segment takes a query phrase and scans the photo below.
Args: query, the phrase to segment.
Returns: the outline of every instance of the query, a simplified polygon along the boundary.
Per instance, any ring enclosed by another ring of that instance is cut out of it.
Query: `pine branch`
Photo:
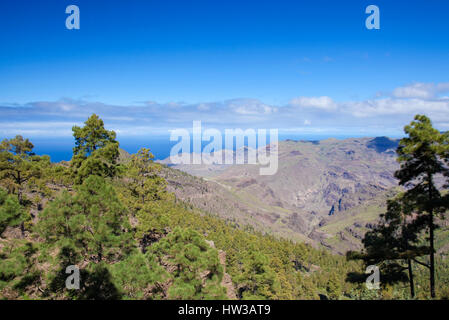
[[[430,269],[430,265],[427,264],[419,261],[415,258],[412,259],[412,260],[417,263],[421,265]]]

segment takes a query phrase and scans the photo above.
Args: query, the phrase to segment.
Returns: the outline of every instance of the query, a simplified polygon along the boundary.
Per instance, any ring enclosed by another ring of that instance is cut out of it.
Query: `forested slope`
[[[167,190],[167,181],[160,175],[161,165],[154,162],[149,149],[142,148],[137,154],[128,155],[120,151],[114,132],[106,130],[101,119],[92,114],[83,127],[73,127],[75,141],[72,160],[68,163],[51,163],[49,157],[35,155],[30,141],[19,136],[2,142],[0,148],[0,296],[4,299],[347,299],[409,298],[408,291],[401,283],[383,284],[381,290],[367,290],[363,282],[348,281],[348,275],[363,268],[362,262],[349,260],[324,250],[319,250],[302,242],[278,238],[231,219],[222,218],[195,208],[179,199]],[[445,297],[447,261],[440,251],[442,264],[437,264],[438,297]],[[68,289],[66,281],[70,274],[65,272],[70,265],[80,269],[80,289]],[[417,274],[418,282],[426,276],[424,271]],[[443,239],[437,246],[443,247],[447,244]]]
[[[1,148],[1,187],[0,195],[1,231],[0,292],[1,298],[66,299],[224,299],[228,298],[249,299],[318,299],[320,294],[335,297],[350,294],[355,286],[345,282],[345,274],[357,264],[301,243],[277,239],[199,211],[176,199],[174,195],[166,191],[166,181],[158,175],[161,166],[153,162],[149,149],[141,149],[139,153],[131,156],[121,155],[113,132],[105,130],[102,121],[94,115],[88,120],[83,128],[74,127],[75,144],[73,160],[69,163],[51,163],[48,157],[34,155],[32,143],[19,136],[3,142]],[[81,271],[80,289],[66,289],[66,267],[76,265]]]

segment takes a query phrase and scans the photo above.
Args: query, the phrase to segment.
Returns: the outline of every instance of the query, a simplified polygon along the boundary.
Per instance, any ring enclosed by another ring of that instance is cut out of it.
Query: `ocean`
[[[130,153],[135,153],[142,147],[150,148],[151,152],[155,155],[155,160],[161,160],[170,156],[170,150],[178,141],[170,141],[169,135],[161,136],[146,137],[117,137],[117,139],[120,143],[120,147]],[[36,137],[29,140],[35,145],[34,151],[37,155],[49,155],[52,162],[59,162],[63,160],[69,161],[72,157],[72,149],[75,145],[73,137],[61,137],[49,138]],[[297,140],[315,141],[330,138],[330,135],[309,135],[287,134],[279,134],[279,139],[280,141],[288,139]],[[332,138],[343,139],[353,137],[348,135],[333,135]],[[202,143],[203,147],[209,143],[207,140]],[[241,147],[241,145],[234,145],[234,150]]]

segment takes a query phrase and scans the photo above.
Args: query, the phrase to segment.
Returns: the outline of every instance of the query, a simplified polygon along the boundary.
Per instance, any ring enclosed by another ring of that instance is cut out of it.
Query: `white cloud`
[[[256,99],[235,99],[218,102],[208,102],[192,104],[180,103],[172,103],[142,102],[140,106],[121,106],[78,100],[63,99],[59,101],[30,102],[24,105],[0,106],[0,136],[10,136],[20,133],[24,135],[59,136],[71,135],[71,129],[74,124],[82,124],[91,113],[96,113],[104,120],[107,127],[115,130],[123,136],[150,135],[176,128],[190,128],[193,120],[200,120],[209,127],[222,128],[248,127],[288,129],[301,127],[307,129],[307,132],[315,132],[316,128],[334,130],[361,132],[365,128],[371,132],[401,132],[404,125],[410,122],[417,113],[429,115],[438,128],[446,128],[449,121],[449,98],[442,95],[449,90],[449,82],[430,84],[419,83],[394,89],[390,96],[378,96],[372,99],[338,102],[327,96],[302,96],[292,99],[287,105],[279,106],[270,105]]]
[[[449,82],[447,83],[441,83],[437,84],[431,83],[415,83],[402,87],[397,88],[392,92],[392,96],[398,98],[413,98],[428,99],[435,98],[438,94],[443,93],[449,91]]]
[[[404,99],[384,98],[382,99],[378,99],[355,102],[349,102],[342,105],[340,109],[357,117],[387,116],[394,115],[412,115],[418,113],[422,113],[431,116],[438,116],[439,119],[449,117],[449,100],[445,99],[438,100],[410,99]]]
[[[197,107],[198,110],[201,111],[208,111],[210,110],[210,106],[209,105],[204,103],[200,103]]]
[[[37,136],[60,137],[67,137],[72,135],[73,133],[71,129],[73,125],[80,125],[83,123],[64,122],[60,122],[50,121],[46,122],[28,121],[15,121],[13,122],[1,123],[0,130],[0,134],[4,136],[10,136],[19,134],[25,136]]]
[[[330,97],[326,96],[316,97],[307,97],[301,96],[303,97],[298,97],[291,100],[290,104],[297,107],[314,108],[325,110],[329,110],[329,111],[337,109],[337,105]]]
[[[226,101],[226,105],[233,111],[238,114],[243,115],[267,115],[272,113],[277,112],[277,108],[268,105],[263,103],[258,100],[254,99],[236,99],[234,100]]]

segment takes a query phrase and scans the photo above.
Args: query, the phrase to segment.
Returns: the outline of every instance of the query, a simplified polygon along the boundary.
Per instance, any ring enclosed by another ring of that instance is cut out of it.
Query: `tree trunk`
[[[408,259],[408,270],[409,274],[410,292],[411,298],[414,298],[415,296],[414,282],[414,278],[412,268],[412,264],[410,259]]]
[[[430,231],[430,283],[431,297],[435,299],[435,276],[434,251],[434,235],[433,214],[433,209],[430,213],[430,227],[429,225]]]
[[[431,298],[435,298],[435,278],[434,249],[434,229],[433,214],[432,191],[433,184],[432,180],[432,176],[429,172],[428,174],[429,194],[429,202],[430,206],[429,213],[429,230],[430,252],[430,284]]]
[[[99,262],[101,262],[103,257],[103,252],[102,252],[103,250],[102,245],[99,245],[98,252],[98,257],[97,255],[98,261]]]
[[[17,171],[17,177],[16,182],[18,185],[18,200],[20,205],[22,205],[22,183],[20,171]]]
[[[22,239],[23,238],[25,238],[25,231],[24,222],[21,222],[20,226],[21,232]]]

